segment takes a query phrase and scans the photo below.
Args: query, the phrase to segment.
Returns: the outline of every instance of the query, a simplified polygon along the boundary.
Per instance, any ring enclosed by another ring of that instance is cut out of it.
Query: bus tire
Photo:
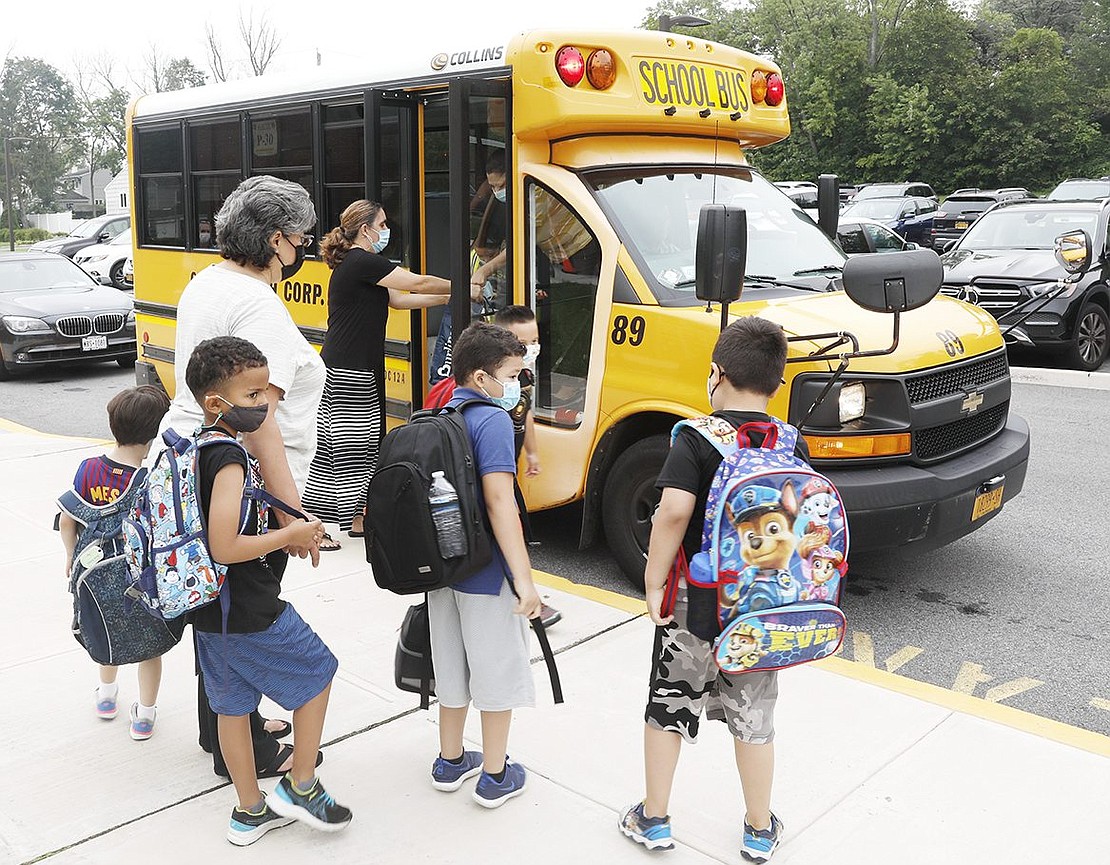
[[[629,583],[640,591],[644,591],[644,570],[651,527],[651,518],[661,496],[655,484],[670,447],[669,435],[651,435],[634,443],[614,462],[606,478],[602,503],[602,521],[608,545]]]

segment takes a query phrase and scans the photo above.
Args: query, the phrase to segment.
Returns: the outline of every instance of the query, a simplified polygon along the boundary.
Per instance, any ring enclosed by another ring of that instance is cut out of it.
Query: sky
[[[105,4],[58,0],[45,9],[31,2],[6,3],[0,35],[0,55],[38,57],[72,77],[77,64],[99,57],[111,58],[115,77],[133,91],[153,45],[162,58],[186,56],[207,73],[205,25],[213,24],[241,77],[246,63],[238,32],[239,15],[267,16],[283,39],[271,69],[275,71],[292,71],[316,66],[318,53],[321,67],[332,70],[367,68],[372,72],[376,55],[411,49],[415,59],[429,58],[439,52],[506,43],[516,31],[548,27],[597,31],[637,27],[653,3],[648,0],[490,0],[472,3],[420,0],[333,3],[308,0],[267,0],[263,2],[160,3],[149,0],[117,0]],[[191,7],[201,11],[191,16],[185,10]]]

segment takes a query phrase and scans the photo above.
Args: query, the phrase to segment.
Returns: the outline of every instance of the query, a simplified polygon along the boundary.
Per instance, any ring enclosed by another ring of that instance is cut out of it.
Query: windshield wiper
[[[818,291],[822,292],[827,290],[823,288],[782,280],[774,276],[755,274],[745,274],[744,281],[754,283],[761,283],[781,287],[791,288],[809,291]]]
[[[822,266],[795,271],[793,275],[798,276],[829,274],[839,274],[843,272],[843,267],[835,265],[824,265]]]

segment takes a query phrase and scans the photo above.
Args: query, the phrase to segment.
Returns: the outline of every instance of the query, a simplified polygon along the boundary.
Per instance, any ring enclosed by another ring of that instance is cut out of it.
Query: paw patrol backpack
[[[746,423],[735,429],[723,417],[707,416],[679,422],[672,431],[672,443],[683,427],[689,427],[709,441],[723,455],[708,495],[701,550],[690,562],[685,577],[693,594],[713,590],[716,598],[716,634],[714,644],[717,665],[726,673],[779,669],[829,656],[837,650],[845,633],[845,618],[838,605],[843,578],[847,575],[848,527],[843,503],[833,484],[794,455],[798,429],[777,419]],[[762,444],[754,447],[751,436],[762,434]]]
[[[202,449],[218,442],[241,448],[249,467],[245,477],[238,529],[241,535],[247,527],[251,512],[251,501],[256,502],[257,533],[265,533],[269,506],[277,507],[296,517],[305,516],[263,490],[257,462],[237,439],[218,430],[204,430],[194,437],[182,437],[171,429],[162,433],[165,445],[139,490],[132,513],[123,523],[127,560],[133,579],[127,596],[140,603],[152,614],[165,620],[176,619],[188,611],[220,599],[226,617],[230,602],[227,593],[222,591],[228,567],[216,562],[211,556],[199,490],[199,457]]]

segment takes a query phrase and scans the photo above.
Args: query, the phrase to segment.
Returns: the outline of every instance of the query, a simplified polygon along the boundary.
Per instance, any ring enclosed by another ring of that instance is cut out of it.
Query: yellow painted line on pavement
[[[899,693],[955,711],[970,715],[1102,756],[1110,758],[1110,737],[967,694],[902,676],[864,663],[834,657],[814,662],[829,672]],[[536,582],[546,586],[632,613],[645,613],[643,601],[606,590],[579,584],[545,572],[534,571]],[[905,650],[891,659],[895,669],[908,659],[910,652]],[[1099,701],[1104,703],[1110,709],[1110,701]]]
[[[78,436],[50,433],[41,431],[4,418],[0,418],[0,431],[39,436],[47,438],[97,443],[111,442],[111,440],[95,436]]]

